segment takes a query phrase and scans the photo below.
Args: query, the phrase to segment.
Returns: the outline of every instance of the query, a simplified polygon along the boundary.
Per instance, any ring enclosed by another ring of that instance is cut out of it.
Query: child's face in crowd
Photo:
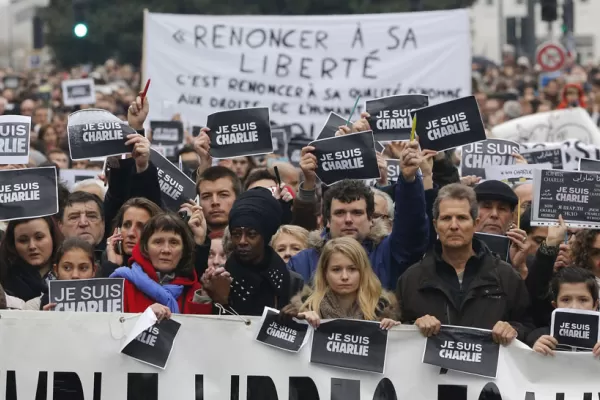
[[[584,283],[562,283],[560,287],[556,302],[553,302],[555,307],[560,308],[567,308],[583,310],[596,311],[598,308],[598,302],[594,303],[593,298],[586,284]]]
[[[33,266],[42,267],[48,263],[52,255],[53,243],[49,228],[46,222],[42,219],[36,219],[31,221],[17,225],[14,230],[15,240],[15,247],[18,254],[24,261]]]
[[[226,255],[223,248],[222,239],[217,238],[211,240],[211,246],[208,261],[208,266],[211,267],[217,268],[224,264],[227,260]]]
[[[84,250],[76,248],[68,251],[62,256],[58,264],[53,267],[58,280],[92,279],[95,275],[96,269],[91,258]]]

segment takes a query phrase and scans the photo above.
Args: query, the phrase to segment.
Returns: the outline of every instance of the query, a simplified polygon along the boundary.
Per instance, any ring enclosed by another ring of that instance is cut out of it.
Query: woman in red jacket
[[[212,310],[212,301],[204,292],[197,278],[194,266],[195,256],[194,251],[195,247],[191,232],[182,219],[177,215],[168,213],[158,215],[149,220],[143,231],[139,242],[133,249],[130,261],[131,267],[120,267],[110,277],[125,278],[124,297],[124,312],[133,313],[140,313],[157,302],[165,306],[173,313],[190,314],[210,314]]]

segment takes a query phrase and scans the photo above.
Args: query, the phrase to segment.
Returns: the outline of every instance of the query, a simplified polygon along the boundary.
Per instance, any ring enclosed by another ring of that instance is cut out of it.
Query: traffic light
[[[558,17],[557,8],[557,0],[541,0],[541,11],[542,21],[551,22],[555,21]]]
[[[563,8],[562,17],[562,23],[561,28],[564,35],[570,32],[574,32],[574,5],[573,0],[565,0],[565,1],[562,7]]]
[[[88,30],[85,8],[88,0],[72,0],[73,14],[74,20],[73,31],[74,35],[78,38],[83,38],[87,36]]]

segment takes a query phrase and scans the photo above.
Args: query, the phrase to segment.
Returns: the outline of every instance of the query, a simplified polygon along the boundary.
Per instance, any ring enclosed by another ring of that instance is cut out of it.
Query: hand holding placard
[[[200,165],[198,171],[199,174],[207,169],[212,166],[212,157],[210,154],[210,147],[211,141],[208,132],[210,132],[210,128],[206,127],[200,128],[200,133],[193,140],[193,148],[200,158]]]
[[[422,161],[421,155],[419,151],[419,144],[415,141],[410,141],[402,153],[400,160],[401,160],[401,169],[403,178],[407,182],[411,182],[415,180],[416,174],[419,168]]]
[[[304,177],[304,181],[302,187],[305,190],[312,190],[315,188],[317,179],[316,171],[317,169],[317,160],[316,156],[312,152],[316,149],[312,146],[305,146],[301,152],[300,167],[303,173]]]
[[[150,154],[150,141],[146,137],[139,134],[131,134],[127,136],[127,140],[126,145],[129,146],[133,145],[132,157],[135,159],[137,173],[141,173],[145,171],[149,166]]]

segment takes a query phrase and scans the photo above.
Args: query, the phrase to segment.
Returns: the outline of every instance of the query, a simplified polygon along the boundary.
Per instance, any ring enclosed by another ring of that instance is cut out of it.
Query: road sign
[[[539,46],[536,53],[536,59],[537,63],[541,66],[542,70],[546,72],[551,72],[559,70],[564,66],[566,59],[566,50],[561,44],[553,42],[546,42]]]

